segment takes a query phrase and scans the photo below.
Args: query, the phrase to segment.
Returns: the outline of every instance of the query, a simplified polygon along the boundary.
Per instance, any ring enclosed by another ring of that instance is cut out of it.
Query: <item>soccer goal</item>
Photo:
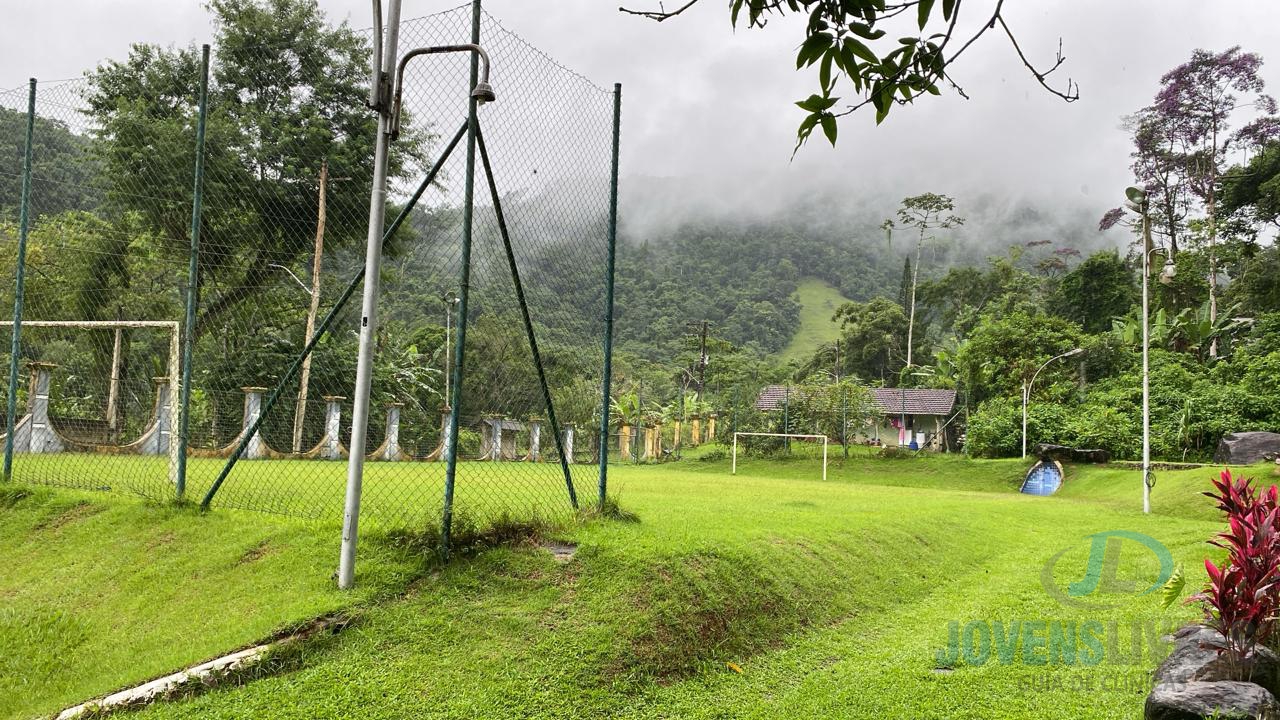
[[[769,433],[745,432],[735,432],[733,439],[731,474],[736,474],[739,441],[739,437],[774,437],[792,439],[822,440],[822,478],[825,482],[827,478],[828,452],[828,439],[826,435],[803,434]]]
[[[169,484],[176,483],[180,446],[174,439],[181,412],[179,380],[179,323],[175,321],[121,320],[105,321],[22,320],[24,346],[38,348],[40,361],[30,363],[28,407],[24,415],[13,417],[13,439],[0,429],[0,441],[17,453],[33,457],[73,453],[104,456],[137,455],[167,457]],[[99,400],[101,416],[71,419],[76,427],[57,427],[51,405],[65,398],[56,397],[54,372],[76,375],[81,402],[93,407]],[[76,339],[85,331],[110,331],[110,347]],[[131,330],[152,330],[162,335],[149,342],[126,343],[126,333]],[[57,355],[72,366],[59,369],[57,364],[44,361],[43,350],[60,346]],[[98,377],[93,377],[95,354],[110,362]],[[130,431],[120,425],[126,415],[133,418],[135,436],[120,437]],[[130,354],[134,365],[141,359],[143,367],[135,369],[129,378],[124,377]],[[138,386],[149,381],[154,383],[154,396]],[[160,369],[161,375],[138,381],[138,372],[149,375]],[[0,328],[12,329],[12,321],[0,321]],[[26,330],[45,329],[33,336]],[[65,463],[52,469],[63,470]]]

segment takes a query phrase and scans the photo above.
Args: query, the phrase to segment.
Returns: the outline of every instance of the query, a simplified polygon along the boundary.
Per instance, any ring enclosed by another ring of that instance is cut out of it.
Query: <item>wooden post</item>
[[[312,269],[310,304],[306,324],[304,347],[310,342],[313,335],[320,301],[322,259],[326,218],[326,201],[328,176],[327,159],[322,164],[319,177],[318,213]],[[294,453],[301,453],[307,400],[312,353],[308,353],[303,360],[300,370],[300,384],[295,412],[292,449]]]
[[[122,328],[118,327],[114,331],[114,335],[112,359],[106,415],[108,424],[110,443],[117,443],[119,439],[119,391],[122,356]]]

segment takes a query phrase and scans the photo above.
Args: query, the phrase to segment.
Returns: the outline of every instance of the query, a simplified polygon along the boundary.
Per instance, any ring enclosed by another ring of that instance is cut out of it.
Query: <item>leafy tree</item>
[[[322,165],[327,162],[331,175],[347,179],[329,186],[326,246],[336,249],[362,238],[371,176],[376,120],[363,106],[368,80],[366,40],[345,25],[330,28],[314,0],[211,0],[216,39],[206,135],[206,176],[200,273],[207,287],[220,289],[203,298],[196,333],[204,334],[233,309],[264,292],[274,280],[275,266],[286,266],[305,256],[313,245],[318,201],[315,188]],[[192,133],[200,60],[195,47],[173,50],[150,45],[134,45],[125,61],[108,61],[89,74],[88,112],[98,130],[96,150],[112,212],[136,211],[161,235],[173,255],[186,257],[190,216],[190,161]],[[411,159],[419,158],[425,140],[419,132],[398,141],[389,174],[399,177]]]
[[[923,281],[920,286],[921,303],[930,316],[937,319],[941,330],[962,339],[968,336],[983,314],[1002,308],[1008,310],[1030,299],[1036,299],[1035,279],[1015,264],[1011,258],[996,257],[989,259],[987,269],[971,266],[952,267],[943,277],[933,281]]]
[[[1054,356],[1080,346],[1081,332],[1079,326],[1059,317],[1037,312],[1033,307],[1025,306],[1007,314],[985,316],[959,351],[956,363],[970,403],[975,406],[992,397],[1020,397],[1021,387],[1042,363]],[[1054,378],[1070,372],[1071,364],[1064,363],[1048,369],[1040,376],[1038,392],[1044,393],[1045,386],[1052,383]]]
[[[844,372],[861,378],[885,380],[897,371],[906,356],[906,335],[905,330],[907,318],[901,306],[887,298],[877,297],[865,303],[847,303],[838,308],[833,318],[841,324],[842,332],[841,346],[843,350],[841,356]]]
[[[797,52],[797,68],[818,66],[819,92],[796,104],[807,113],[799,128],[797,149],[818,126],[834,146],[838,132],[837,119],[867,106],[875,107],[877,124],[883,121],[895,105],[908,104],[925,95],[941,95],[943,86],[950,85],[961,97],[968,97],[949,72],[951,65],[986,32],[999,26],[1030,74],[1048,91],[1068,102],[1078,99],[1078,87],[1069,79],[1062,91],[1049,85],[1047,78],[1065,62],[1060,50],[1053,65],[1039,70],[1027,59],[1002,13],[1001,3],[964,39],[956,31],[964,0],[909,0],[887,4],[881,0],[729,0],[730,20],[735,27],[762,28],[773,18],[791,15],[806,15],[805,37]],[[687,0],[671,11],[659,4],[656,10],[619,9],[624,12],[663,22],[681,14],[701,0]],[[841,97],[832,95],[839,87],[842,94],[851,92],[854,100],[839,108]]]
[[[1180,248],[1179,241],[1190,206],[1190,192],[1186,169],[1185,141],[1181,136],[1178,121],[1152,106],[1143,109],[1126,119],[1134,144],[1132,168],[1136,179],[1145,189],[1150,200],[1148,209],[1153,227],[1152,231],[1163,235],[1168,242],[1171,254],[1176,257]]]
[[[915,251],[915,261],[910,280],[906,350],[906,367],[912,366],[912,350],[915,326],[916,308],[916,297],[922,251],[927,232],[939,229],[947,229],[964,224],[964,219],[954,214],[954,200],[948,196],[931,193],[904,198],[898,213],[898,222],[905,226],[915,228],[917,232]],[[892,229],[893,223],[886,220],[885,226]]]
[[[1272,225],[1280,230],[1280,142],[1271,142],[1264,147],[1261,152],[1253,156],[1245,166],[1232,167],[1222,178],[1221,199],[1223,214],[1229,214],[1247,210],[1254,221]]]
[[[1218,310],[1216,241],[1218,233],[1217,189],[1226,152],[1231,145],[1260,146],[1280,134],[1280,123],[1275,100],[1263,94],[1264,83],[1259,73],[1262,61],[1259,55],[1242,52],[1238,45],[1219,53],[1196,49],[1189,61],[1174,68],[1161,78],[1161,87],[1152,106],[1154,115],[1169,126],[1174,141],[1185,153],[1183,172],[1190,191],[1204,204],[1208,221],[1209,283],[1209,311],[1211,323],[1217,321]],[[1245,105],[1261,112],[1260,116],[1231,133],[1232,121]],[[1217,356],[1216,342],[1209,349],[1210,356]]]
[[[824,435],[844,445],[857,429],[865,427],[878,414],[869,389],[854,379],[843,379],[836,383],[830,375],[818,373],[809,377],[792,391],[789,410],[794,422],[792,427]]]
[[[1085,331],[1091,333],[1104,332],[1111,327],[1113,319],[1126,315],[1135,300],[1137,288],[1132,271],[1115,251],[1101,251],[1092,255],[1065,275],[1062,279],[1058,289],[1059,312],[1065,317],[1080,323]]]
[[[33,162],[32,175],[36,185],[30,197],[30,213],[32,218],[59,214],[68,210],[93,210],[102,199],[92,184],[95,171],[89,152],[90,138],[72,132],[66,124],[58,120],[37,116],[33,130]],[[25,112],[0,107],[0,157],[10,158],[19,164],[25,152],[27,116]],[[0,214],[18,215],[21,193],[21,173],[3,171],[0,175]]]

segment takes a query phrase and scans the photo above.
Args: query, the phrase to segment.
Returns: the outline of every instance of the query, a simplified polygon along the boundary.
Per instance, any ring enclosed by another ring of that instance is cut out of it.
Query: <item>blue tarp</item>
[[[1021,493],[1044,496],[1050,495],[1056,492],[1062,483],[1062,475],[1056,464],[1049,462],[1038,462],[1029,472],[1021,488]]]

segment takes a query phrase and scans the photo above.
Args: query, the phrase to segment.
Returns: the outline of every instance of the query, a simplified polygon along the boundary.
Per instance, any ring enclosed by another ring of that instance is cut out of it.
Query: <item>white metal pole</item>
[[[824,442],[823,447],[823,481],[827,481],[827,469],[828,447],[828,439],[825,435],[823,438]]]
[[[1026,459],[1027,439],[1027,435],[1029,391],[1029,383],[1024,383],[1022,395],[1022,450],[1021,455],[1022,459]]]
[[[1143,221],[1144,225],[1144,246],[1142,276],[1142,412],[1143,418],[1142,485],[1143,513],[1150,513],[1150,399],[1149,376],[1149,301],[1150,249],[1149,222],[1144,211]]]
[[[735,431],[733,439],[732,464],[731,465],[731,475],[736,475],[736,461],[738,445],[738,433]]]
[[[338,581],[339,589],[350,589],[354,584],[354,572],[367,426],[381,259],[381,239],[384,232],[390,115],[387,99],[379,89],[378,122],[368,228],[358,360],[352,414],[351,436]],[[390,0],[386,28],[386,39],[383,56],[377,59],[386,77],[393,77],[396,63],[401,4],[401,0]]]

